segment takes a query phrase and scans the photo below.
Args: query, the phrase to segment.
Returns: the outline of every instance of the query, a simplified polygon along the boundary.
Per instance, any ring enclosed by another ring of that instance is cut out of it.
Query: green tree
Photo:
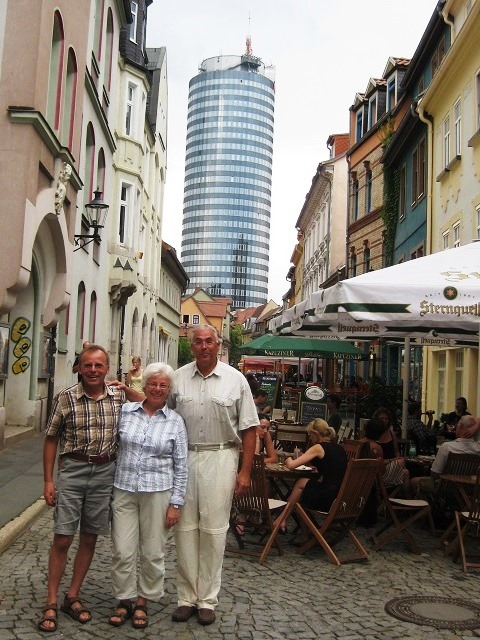
[[[178,366],[180,367],[194,360],[193,354],[191,350],[189,339],[185,337],[179,337],[178,356]]]
[[[230,332],[230,340],[231,344],[230,349],[230,364],[234,367],[238,369],[238,364],[240,359],[242,355],[239,350],[243,343],[242,338],[243,329],[242,325],[232,325]]]

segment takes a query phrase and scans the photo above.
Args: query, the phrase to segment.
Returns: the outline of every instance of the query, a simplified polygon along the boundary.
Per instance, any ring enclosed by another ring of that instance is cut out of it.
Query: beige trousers
[[[221,576],[226,537],[238,465],[238,448],[232,448],[218,451],[189,451],[187,492],[182,516],[175,528],[175,536],[177,555],[177,583],[178,605],[214,609],[218,601],[218,594],[221,584]]]
[[[135,599],[139,596],[157,602],[164,594],[164,549],[169,530],[164,525],[171,494],[171,491],[144,493],[133,493],[114,488],[112,506],[112,535],[113,553],[111,569],[112,584],[114,596],[118,599]],[[137,552],[140,559],[138,577],[137,573]]]

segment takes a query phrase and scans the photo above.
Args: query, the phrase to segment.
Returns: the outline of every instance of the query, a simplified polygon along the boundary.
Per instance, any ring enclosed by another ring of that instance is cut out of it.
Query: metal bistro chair
[[[455,511],[455,522],[459,548],[462,560],[463,570],[466,574],[469,568],[480,568],[480,562],[477,557],[475,562],[467,559],[465,545],[465,539],[470,530],[473,529],[478,543],[478,539],[480,532],[480,468],[477,475],[469,510],[460,512],[461,511]]]
[[[280,520],[285,520],[293,508],[311,532],[311,539],[296,552],[303,554],[318,544],[323,548],[331,562],[337,566],[343,563],[369,559],[365,549],[353,531],[356,522],[364,507],[373,485],[377,471],[378,463],[376,459],[353,459],[348,462],[347,470],[338,494],[328,513],[303,509],[299,503],[293,503],[289,502],[282,513],[271,537],[275,534],[280,526]],[[348,536],[356,548],[358,553],[340,558],[333,551],[333,546]]]
[[[239,548],[227,545],[226,550],[235,553],[258,557],[260,565],[264,563],[272,545],[275,545],[279,555],[283,555],[283,550],[277,538],[278,528],[275,533],[271,511],[286,506],[286,501],[273,499],[268,497],[268,486],[265,471],[264,454],[255,454],[250,477],[251,481],[250,486],[246,492],[240,496],[234,495],[230,520],[230,529],[236,540]],[[242,537],[237,530],[237,518],[240,513],[245,520],[245,533]],[[263,547],[262,551],[245,547],[248,546]],[[268,536],[266,542],[264,536]]]

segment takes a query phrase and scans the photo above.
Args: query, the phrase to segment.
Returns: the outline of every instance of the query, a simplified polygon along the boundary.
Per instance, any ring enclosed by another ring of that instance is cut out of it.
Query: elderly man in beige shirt
[[[217,359],[221,341],[213,326],[200,325],[192,331],[191,344],[195,360],[176,371],[171,399],[173,406],[186,422],[189,446],[187,495],[182,516],[175,529],[178,580],[177,585],[178,607],[172,614],[172,621],[183,622],[196,613],[200,624],[209,625],[215,621],[214,609],[218,601],[225,544],[233,493],[241,494],[248,488],[256,440],[257,411],[247,381],[239,371]],[[237,474],[239,448],[240,443],[243,449],[242,467]]]

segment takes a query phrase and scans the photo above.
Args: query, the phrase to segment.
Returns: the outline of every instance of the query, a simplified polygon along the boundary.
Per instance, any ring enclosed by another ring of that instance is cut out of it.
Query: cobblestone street
[[[171,542],[168,549],[165,597],[160,604],[150,604],[150,625],[143,631],[135,630],[128,624],[118,629],[107,625],[107,617],[114,602],[111,595],[109,574],[110,544],[109,539],[102,539],[83,591],[85,603],[93,612],[93,620],[83,627],[60,612],[58,632],[47,635],[36,630],[36,624],[46,593],[46,567],[52,527],[51,511],[44,515],[0,557],[0,640],[32,640],[42,637],[76,640],[122,638],[176,638],[180,640],[201,639],[243,640],[282,639],[288,640],[341,639],[383,640],[401,638],[409,640],[420,640],[480,637],[480,631],[451,631],[401,622],[384,612],[385,603],[396,596],[415,594],[458,597],[480,605],[480,587],[477,573],[463,574],[461,568],[436,549],[418,556],[410,554],[400,541],[386,551],[370,553],[370,563],[357,563],[336,567],[329,563],[322,551],[318,549],[303,557],[294,554],[286,536],[282,537],[286,554],[281,558],[273,551],[263,567],[254,559],[227,553],[216,623],[209,627],[201,627],[193,617],[188,623],[173,623],[169,617],[176,605],[175,584],[175,548]],[[425,552],[434,542],[427,532],[416,530],[415,535]],[[360,537],[364,539],[368,532],[360,528]]]

